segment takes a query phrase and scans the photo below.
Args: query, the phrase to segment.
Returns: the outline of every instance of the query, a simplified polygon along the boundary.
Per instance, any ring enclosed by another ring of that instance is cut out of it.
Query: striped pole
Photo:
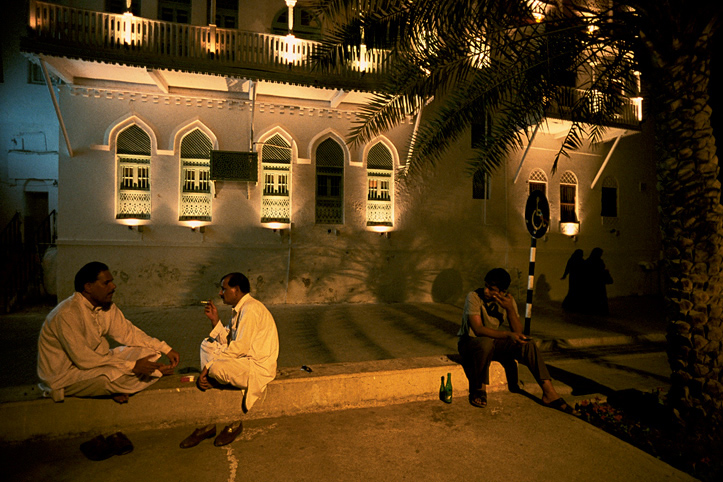
[[[536,237],[533,236],[531,242],[529,269],[527,292],[524,333],[528,337],[530,334],[531,314],[533,297],[534,275],[536,251]]]

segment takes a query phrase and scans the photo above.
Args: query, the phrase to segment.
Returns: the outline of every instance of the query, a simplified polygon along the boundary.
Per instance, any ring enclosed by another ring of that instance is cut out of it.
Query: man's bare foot
[[[112,399],[119,404],[128,403],[129,398],[129,394],[119,393],[111,396]]]

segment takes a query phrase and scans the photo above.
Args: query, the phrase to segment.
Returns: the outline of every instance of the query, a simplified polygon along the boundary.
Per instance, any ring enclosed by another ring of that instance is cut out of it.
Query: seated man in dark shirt
[[[550,376],[536,345],[524,335],[515,300],[507,291],[511,282],[510,275],[503,268],[494,268],[485,275],[485,287],[469,293],[466,299],[463,315],[462,325],[459,332],[458,350],[462,358],[462,364],[469,382],[469,400],[472,405],[483,408],[487,403],[486,387],[489,383],[489,368],[492,361],[506,362],[514,359],[528,367],[543,391],[542,404],[575,415],[575,410],[559,396],[552,385]]]

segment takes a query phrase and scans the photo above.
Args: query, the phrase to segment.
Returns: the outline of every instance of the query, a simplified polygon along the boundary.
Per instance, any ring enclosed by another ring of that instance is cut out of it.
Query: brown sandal
[[[475,394],[470,393],[469,398],[469,403],[476,407],[482,408],[486,407],[487,403],[487,395],[486,391],[482,391],[484,392],[479,392]]]

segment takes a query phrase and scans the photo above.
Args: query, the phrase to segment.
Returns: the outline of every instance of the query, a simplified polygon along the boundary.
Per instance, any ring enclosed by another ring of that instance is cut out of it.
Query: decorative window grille
[[[560,222],[570,222],[574,223],[578,222],[577,211],[577,178],[572,172],[568,171],[562,175],[560,182]]]
[[[212,221],[212,196],[210,174],[210,155],[212,144],[208,136],[199,129],[194,129],[183,137],[180,148],[181,174],[181,182],[179,212],[179,220],[189,220]]]
[[[261,223],[271,222],[290,223],[290,184],[291,146],[282,136],[276,134],[266,141],[262,148],[263,190],[261,216]]]
[[[343,224],[343,196],[344,154],[340,145],[332,139],[326,139],[317,147],[316,154],[316,224]]]
[[[615,177],[605,177],[602,184],[601,207],[601,214],[603,222],[603,225],[607,226],[616,224],[618,216],[618,183]]]
[[[367,205],[367,226],[393,226],[393,207],[392,198],[393,172],[393,159],[390,151],[383,143],[379,142],[372,147],[369,151],[367,157],[368,190]]]
[[[119,133],[116,143],[117,177],[118,181],[116,219],[150,219],[151,213],[151,195],[150,191],[151,185],[150,173],[151,163],[151,144],[149,135],[137,125],[133,124]]]
[[[546,174],[540,169],[534,169],[530,174],[528,182],[529,188],[529,195],[534,191],[541,191],[547,198],[547,184],[548,182]]]

